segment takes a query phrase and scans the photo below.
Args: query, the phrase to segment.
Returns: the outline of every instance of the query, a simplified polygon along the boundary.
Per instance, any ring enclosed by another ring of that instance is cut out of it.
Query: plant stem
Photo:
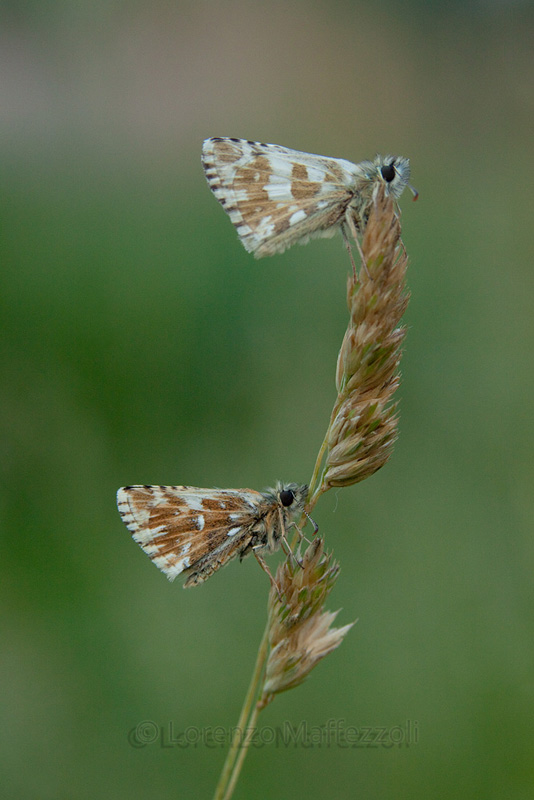
[[[269,626],[267,623],[259,648],[253,675],[244,701],[239,720],[233,734],[232,740],[213,800],[229,800],[233,791],[245,757],[248,751],[249,739],[248,731],[251,719],[255,722],[258,712],[254,702],[258,693],[258,689],[268,653],[268,642]]]
[[[330,429],[339,407],[339,397],[335,404],[330,418],[328,427],[317,457],[311,479],[309,485],[307,510],[311,511],[315,505],[319,497],[323,493],[322,482],[322,474],[320,481],[319,478],[324,457],[328,449],[328,442],[330,434]]]
[[[260,709],[258,703],[256,703],[248,720],[244,741],[238,752],[238,756],[229,781],[227,790],[224,796],[223,800],[230,800],[232,795],[242,767],[243,762],[248,752],[249,744],[255,728]]]
[[[309,486],[309,494],[308,509],[311,510],[314,506],[318,498],[317,486],[322,463],[326,451],[328,447],[328,438],[329,428],[328,428],[318,454],[311,480]]]

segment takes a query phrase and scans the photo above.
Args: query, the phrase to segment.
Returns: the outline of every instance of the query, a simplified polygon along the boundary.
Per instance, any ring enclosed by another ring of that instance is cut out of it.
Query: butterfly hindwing
[[[351,188],[358,176],[358,166],[339,159],[328,159],[275,145],[257,143],[244,140],[216,138],[205,140],[203,150],[203,163],[209,185],[216,197],[226,210],[235,226],[245,248],[259,257],[282,251],[297,241],[303,241],[314,235],[332,235],[353,195]]]
[[[182,572],[194,569],[196,564],[208,556],[221,565],[245,548],[252,537],[251,528],[254,522],[254,512],[264,497],[259,493],[249,490],[212,490],[181,486],[156,486],[140,485],[121,488],[117,494],[117,503],[121,517],[136,541],[159,568],[172,580]]]

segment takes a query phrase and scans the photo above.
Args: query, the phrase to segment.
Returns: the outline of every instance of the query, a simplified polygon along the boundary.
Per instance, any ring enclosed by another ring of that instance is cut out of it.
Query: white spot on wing
[[[282,158],[270,152],[268,156],[272,172],[269,180],[274,183],[278,177],[283,177],[290,178],[292,173],[293,163],[285,158]]]
[[[291,192],[291,182],[284,179],[275,183],[269,183],[264,186],[264,189],[267,193],[270,200],[276,203],[280,203],[284,204],[293,199]]]
[[[158,554],[160,550],[159,546],[155,544],[147,544],[142,544],[142,548],[145,553],[150,556]]]
[[[324,181],[326,176],[325,171],[321,168],[308,165],[307,168],[308,175],[308,179],[312,182],[320,183]]]
[[[143,546],[147,543],[151,542],[159,536],[166,533],[168,528],[164,525],[153,527],[147,527],[136,530],[133,534],[133,537],[136,542]]]
[[[187,496],[187,505],[189,510],[200,511],[204,511],[202,503],[202,498],[197,498],[195,495],[191,494]]]
[[[188,557],[180,559],[174,564],[169,565],[166,557],[161,557],[153,559],[156,566],[164,572],[170,580],[172,580],[190,566],[190,561]]]
[[[306,213],[303,209],[300,209],[292,214],[289,220],[290,225],[293,225],[301,221],[306,218],[307,214]]]
[[[236,526],[238,527],[233,527],[228,530],[227,535],[228,536],[233,536],[237,534],[241,530],[241,526]]]

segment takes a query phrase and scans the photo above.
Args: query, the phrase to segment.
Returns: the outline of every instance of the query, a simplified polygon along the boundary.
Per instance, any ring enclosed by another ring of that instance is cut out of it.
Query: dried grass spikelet
[[[322,539],[318,537],[309,545],[299,565],[290,555],[278,568],[276,578],[278,589],[272,587],[269,598],[269,655],[266,667],[262,694],[258,703],[258,709],[265,707],[276,694],[298,686],[321,659],[340,645],[345,635],[354,623],[336,629],[331,626],[338,613],[324,611],[324,604],[339,574],[339,564],[328,554],[324,552]]]
[[[350,275],[348,281],[347,296],[350,318],[338,358],[336,376],[337,397],[326,438],[326,460],[321,482],[315,496],[331,487],[347,486],[367,478],[385,464],[390,455],[397,436],[397,416],[392,397],[399,384],[398,369],[405,330],[399,323],[408,303],[409,295],[405,287],[407,256],[401,240],[401,227],[392,199],[385,196],[384,189],[380,187],[367,224],[361,247],[365,262],[357,279]]]

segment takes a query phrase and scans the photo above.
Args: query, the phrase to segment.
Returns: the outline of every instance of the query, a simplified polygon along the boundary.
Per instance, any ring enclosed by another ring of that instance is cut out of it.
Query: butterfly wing
[[[117,505],[123,521],[132,534],[134,539],[157,566],[172,580],[181,573],[188,573],[187,586],[203,581],[229,560],[245,550],[253,537],[252,528],[259,503],[265,499],[261,494],[250,489],[236,490],[202,489],[184,486],[160,486],[139,485],[120,488],[117,494]]]
[[[359,166],[342,159],[326,158],[275,145],[228,138],[211,138],[204,141],[202,158],[207,180],[214,194],[229,215],[246,250],[259,257],[283,251],[296,242],[306,243],[311,236],[330,236],[335,232],[353,196],[362,174]]]

